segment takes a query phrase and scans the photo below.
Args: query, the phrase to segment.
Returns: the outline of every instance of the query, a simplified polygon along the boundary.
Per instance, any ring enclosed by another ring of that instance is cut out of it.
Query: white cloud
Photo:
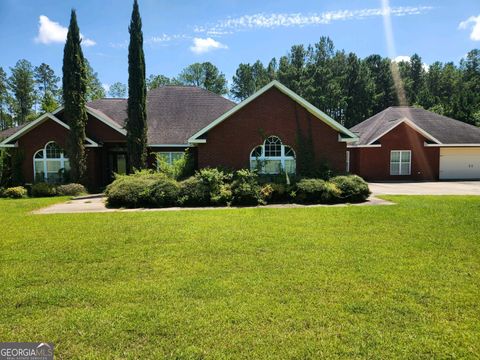
[[[57,43],[64,43],[66,40],[68,28],[61,25],[57,22],[50,20],[46,15],[41,15],[39,18],[39,29],[38,34],[35,40],[38,43],[46,44]],[[81,34],[82,42],[83,46],[92,46],[96,44],[94,40],[86,38]]]
[[[471,27],[472,30],[470,34],[470,39],[474,41],[480,41],[480,15],[476,16],[472,16],[467,19],[467,20],[460,22],[459,27],[459,29],[468,29]]]
[[[200,54],[208,52],[212,50],[219,49],[228,49],[228,46],[217,41],[209,37],[210,38],[197,38],[197,37],[193,39],[193,44],[190,48],[191,51],[197,54]]]
[[[403,62],[410,62],[410,56],[398,56],[394,58],[393,61],[398,63]]]
[[[411,58],[410,56],[401,55],[394,58],[393,61],[397,63],[404,62],[410,62]],[[422,68],[423,66],[424,71],[428,72],[429,69],[429,65],[425,64],[427,63],[422,63]]]
[[[110,84],[104,83],[102,83],[102,86],[106,93],[108,93],[110,89]]]
[[[383,16],[387,10],[391,16],[397,16],[416,15],[424,13],[432,9],[430,6],[410,6],[406,7],[390,7],[386,9],[378,8],[355,10],[342,10],[308,14],[296,13],[278,13],[266,14],[262,13],[250,15],[245,15],[235,18],[227,18],[209,26],[198,26],[193,29],[198,33],[205,33],[209,35],[227,34],[236,31],[260,28],[265,28],[269,29],[279,27],[291,27],[295,26],[299,27],[325,24],[329,24],[335,21],[341,21]]]

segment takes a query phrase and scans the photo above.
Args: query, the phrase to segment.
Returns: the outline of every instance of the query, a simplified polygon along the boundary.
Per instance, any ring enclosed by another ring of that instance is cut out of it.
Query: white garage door
[[[480,179],[480,147],[476,148],[440,148],[440,168],[439,179]]]

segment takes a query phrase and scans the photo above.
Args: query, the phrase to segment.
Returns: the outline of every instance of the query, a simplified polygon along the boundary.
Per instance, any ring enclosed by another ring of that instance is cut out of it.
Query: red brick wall
[[[26,183],[34,183],[33,155],[39,150],[45,147],[47,142],[54,141],[65,150],[69,130],[60,125],[52,120],[48,119],[18,139],[18,146],[21,151],[24,158],[22,165],[22,174]],[[100,166],[99,161],[98,150],[93,148],[87,148],[87,175],[89,184],[93,185],[97,184],[98,178],[97,172]]]
[[[249,168],[249,160],[250,154],[254,147],[262,144],[266,136],[275,135],[279,137],[285,145],[291,146],[298,156],[297,132],[298,126],[306,137],[311,128],[315,158],[318,166],[323,160],[338,172],[344,172],[346,157],[346,144],[338,141],[338,132],[327,125],[322,121],[316,118],[295,102],[275,88],[272,88],[212,129],[207,134],[207,144],[198,144],[198,167],[223,166],[236,169]]]
[[[350,148],[351,160],[351,172],[359,175],[368,180],[438,180],[439,172],[439,147],[425,147],[424,143],[427,139],[409,126],[403,123],[382,137],[380,140],[381,147],[377,148]],[[390,175],[390,152],[393,150],[411,150],[411,175],[399,175],[394,176]]]
[[[66,147],[66,141],[68,134],[68,130],[52,120],[47,120],[18,139],[18,146],[24,157],[22,168],[22,173],[26,183],[32,183],[34,179],[33,159],[34,153],[43,148],[47,142],[54,141],[61,147],[65,149]]]

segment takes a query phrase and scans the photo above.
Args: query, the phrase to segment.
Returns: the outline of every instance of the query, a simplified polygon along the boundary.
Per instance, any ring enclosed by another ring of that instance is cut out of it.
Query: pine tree
[[[85,106],[86,102],[85,98],[86,90],[86,74],[83,53],[81,47],[81,39],[76,16],[76,11],[72,9],[70,22],[64,52],[63,65],[62,69],[63,73],[63,91],[64,113],[65,118],[70,127],[69,137],[67,143],[67,151],[70,161],[70,176],[72,181],[83,183],[85,182],[86,165],[86,157],[84,144],[85,138],[85,128],[87,120],[87,115]]]
[[[146,167],[147,147],[147,129],[146,106],[146,86],[145,63],[143,47],[143,41],[142,24],[137,0],[134,0],[131,22],[129,27],[130,39],[128,59],[129,66],[128,67],[129,76],[128,83],[128,119],[126,124],[127,136],[127,147],[130,163],[130,169],[141,169]]]
[[[23,59],[18,61],[14,67],[10,68],[11,72],[11,76],[8,80],[8,84],[10,89],[13,94],[14,98],[13,108],[16,122],[19,125],[23,124],[31,119],[30,115],[32,114],[32,107],[35,101],[34,84],[34,72],[32,64],[28,60]]]

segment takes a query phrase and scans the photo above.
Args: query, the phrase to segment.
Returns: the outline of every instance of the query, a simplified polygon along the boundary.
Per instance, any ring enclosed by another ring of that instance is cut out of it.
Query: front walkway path
[[[146,211],[177,211],[200,210],[214,210],[237,209],[237,207],[205,207],[183,208],[179,207],[147,209],[143,208],[135,209],[113,209],[105,207],[105,198],[99,195],[94,197],[82,198],[72,200],[62,203],[52,205],[48,207],[37,210],[32,213],[37,214],[48,214],[71,213],[88,213],[111,212],[123,212]],[[263,206],[259,206],[259,208],[295,208],[318,207],[360,206],[383,205],[392,205],[394,203],[373,197],[370,197],[367,202],[356,204],[313,205],[285,204],[274,204]],[[253,207],[241,207],[244,208],[255,208]]]

